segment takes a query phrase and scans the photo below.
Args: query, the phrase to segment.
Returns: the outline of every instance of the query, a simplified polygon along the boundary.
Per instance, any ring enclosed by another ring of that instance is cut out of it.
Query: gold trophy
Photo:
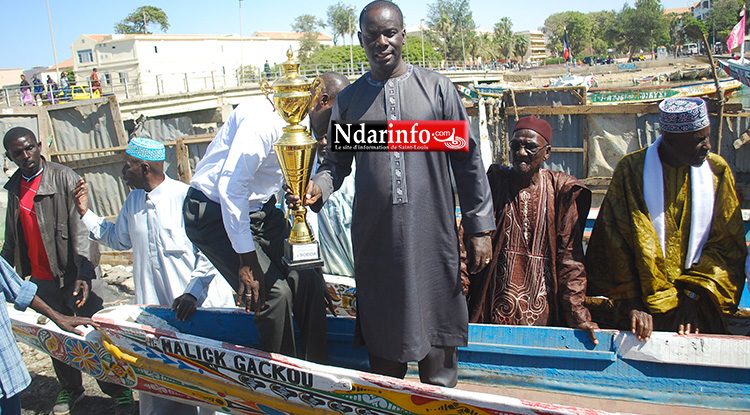
[[[291,47],[287,53],[288,60],[282,64],[283,76],[277,79],[271,87],[265,80],[261,84],[261,89],[267,98],[272,91],[274,105],[283,119],[290,124],[283,128],[284,134],[273,144],[286,182],[292,193],[300,198],[300,203],[292,207],[293,223],[289,237],[285,242],[283,262],[290,269],[303,269],[321,267],[323,264],[318,243],[315,239],[306,220],[307,209],[304,204],[307,186],[310,179],[318,144],[305,127],[299,124],[306,116],[314,100],[322,89],[322,83],[319,77],[312,82],[299,72],[300,61],[293,60]]]

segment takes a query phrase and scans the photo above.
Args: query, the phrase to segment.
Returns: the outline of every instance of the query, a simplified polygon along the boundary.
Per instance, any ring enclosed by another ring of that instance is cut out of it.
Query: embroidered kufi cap
[[[664,132],[681,133],[697,131],[709,126],[710,124],[708,113],[707,106],[704,100],[700,98],[683,97],[685,98],[671,98],[663,100],[659,105],[661,130]]]
[[[551,144],[552,133],[552,129],[549,123],[546,121],[533,115],[530,115],[519,119],[514,128],[513,133],[519,130],[523,129],[527,129],[532,130],[536,132],[540,135],[546,140],[548,144]]]
[[[130,140],[125,153],[139,159],[149,161],[165,161],[165,146],[160,142],[145,138],[135,137]]]

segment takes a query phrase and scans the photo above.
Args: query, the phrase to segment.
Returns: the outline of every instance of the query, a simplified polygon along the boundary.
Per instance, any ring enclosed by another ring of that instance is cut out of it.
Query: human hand
[[[69,316],[64,315],[56,312],[50,316],[51,318],[56,325],[63,330],[69,332],[82,336],[83,336],[83,332],[77,328],[77,326],[86,325],[90,325],[95,327],[99,327],[91,319],[87,317]]]
[[[588,331],[591,341],[596,345],[600,344],[596,336],[596,330],[599,330],[599,326],[595,322],[590,321],[579,324],[576,329]]]
[[[636,309],[631,309],[630,313],[631,327],[631,332],[637,335],[638,339],[643,342],[648,341],[653,330],[653,317],[648,312]]]
[[[674,315],[674,327],[679,334],[682,335],[691,334],[691,330],[695,334],[699,334],[699,328],[697,325],[698,298],[692,298],[687,295],[680,294],[678,306]]]
[[[83,280],[76,280],[72,294],[76,300],[75,305],[79,308],[85,305],[88,298],[90,292],[90,288],[87,282]]]
[[[461,275],[461,282],[462,290],[465,296],[468,296],[469,292],[470,285],[470,281],[469,277],[462,272]]]
[[[311,180],[308,185],[306,192],[305,202],[305,206],[309,206],[315,204],[322,196],[322,190],[316,183]]]
[[[265,306],[265,283],[264,274],[257,259],[257,253],[254,251],[248,253],[240,254],[239,285],[238,291],[235,299],[238,307],[244,306],[247,312],[253,311],[257,313]]]
[[[180,321],[186,321],[189,317],[195,313],[197,305],[197,300],[192,294],[185,293],[174,300],[171,310],[176,313],[176,318]]]
[[[74,200],[76,209],[81,217],[87,212],[88,208],[88,184],[84,182],[83,178],[79,178],[79,179],[74,190]]]
[[[490,236],[486,234],[474,234],[468,236],[466,239],[466,243],[468,262],[468,272],[471,274],[476,274],[486,267],[490,263],[492,256],[492,244]]]

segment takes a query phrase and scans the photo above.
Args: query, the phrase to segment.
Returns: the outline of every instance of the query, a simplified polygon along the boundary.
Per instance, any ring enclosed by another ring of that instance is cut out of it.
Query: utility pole
[[[47,0],[47,6],[48,16],[52,42],[53,52],[55,63],[55,69],[57,77],[57,81],[59,84],[60,80],[60,76],[56,51],[55,43],[54,38],[54,34],[53,30],[50,10],[49,5],[49,0]]]
[[[423,27],[424,19],[420,19],[420,34],[422,46],[422,66],[426,68],[425,61],[425,55],[424,44]]]
[[[243,46],[242,23],[242,12],[241,5],[243,0],[239,0],[239,9],[240,31],[239,29],[240,37],[240,53],[241,57],[240,72],[240,76],[238,82],[241,86],[244,75],[244,53]]]

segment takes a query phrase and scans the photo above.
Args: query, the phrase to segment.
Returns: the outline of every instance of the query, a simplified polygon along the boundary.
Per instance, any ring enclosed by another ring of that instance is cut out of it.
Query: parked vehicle
[[[87,85],[73,85],[68,88],[61,90],[57,93],[55,97],[58,102],[64,102],[74,100],[80,100],[96,98],[100,98],[101,94],[99,90],[95,89],[92,94],[90,87]]]
[[[682,48],[682,54],[685,55],[693,55],[698,54],[700,49],[698,44],[696,43],[687,43],[689,44],[684,44]]]

